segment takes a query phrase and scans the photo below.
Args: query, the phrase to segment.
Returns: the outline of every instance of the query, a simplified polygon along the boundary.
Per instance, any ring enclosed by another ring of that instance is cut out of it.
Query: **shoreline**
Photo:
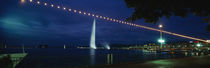
[[[148,61],[141,63],[132,62],[128,63],[115,64],[109,65],[100,65],[96,66],[84,67],[80,67],[83,68],[142,68],[140,67],[145,68],[209,68],[210,66],[210,55],[206,55],[208,56],[198,56],[188,57],[173,59],[166,59],[154,60]]]

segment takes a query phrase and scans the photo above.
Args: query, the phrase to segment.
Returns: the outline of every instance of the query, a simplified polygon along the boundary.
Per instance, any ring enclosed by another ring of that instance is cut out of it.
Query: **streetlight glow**
[[[25,3],[25,0],[21,0],[21,3]]]
[[[71,9],[68,10],[71,11]]]
[[[160,25],[159,24],[159,28],[162,28],[164,26]]]
[[[40,4],[39,0],[38,2],[37,0],[37,4]]]
[[[66,10],[65,6],[63,9]]]
[[[210,40],[205,41],[208,43],[210,43]]]
[[[79,15],[80,14],[83,12],[79,11]]]
[[[51,7],[54,7],[53,3],[52,5],[51,3]]]
[[[93,17],[96,15],[92,14]]]
[[[30,0],[31,3],[33,0]]]
[[[109,18],[106,19],[109,20]]]
[[[77,11],[78,10],[74,10],[75,14]]]
[[[159,44],[160,43],[164,43],[166,41],[162,39],[158,39]]]
[[[60,6],[57,6],[57,8],[60,8]]]
[[[45,6],[47,6],[47,3],[44,3]]]
[[[110,21],[112,21],[112,18],[110,18]]]
[[[196,46],[199,47],[202,45],[198,43]]]

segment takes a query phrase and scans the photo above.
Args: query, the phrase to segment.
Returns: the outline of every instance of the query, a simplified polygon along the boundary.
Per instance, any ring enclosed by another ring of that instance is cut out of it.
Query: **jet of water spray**
[[[90,44],[90,48],[93,49],[97,49],[95,42],[95,34],[96,24],[96,20],[94,18],[93,24],[91,36]]]
[[[104,43],[104,47],[109,50],[110,48],[109,44],[108,43]]]

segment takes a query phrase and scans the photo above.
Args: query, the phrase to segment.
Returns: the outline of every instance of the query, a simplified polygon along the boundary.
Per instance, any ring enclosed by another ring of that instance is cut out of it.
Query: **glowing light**
[[[39,0],[38,2],[37,0],[37,4],[40,4]]]
[[[70,11],[73,9],[68,9]]]
[[[202,45],[198,43],[196,46],[198,47],[202,46]]]
[[[47,6],[47,3],[44,3],[45,6]]]
[[[65,6],[63,9],[66,10]]]
[[[33,0],[30,0],[31,3]]]
[[[80,14],[83,12],[79,11]]]
[[[90,16],[90,13],[88,13],[88,16]]]
[[[75,14],[77,11],[78,10],[74,10]]]
[[[112,21],[112,18],[110,18],[110,21]]]
[[[162,39],[159,39],[158,42],[160,43],[164,43],[166,41]]]
[[[162,28],[164,26],[160,25],[159,24],[159,28]]]
[[[206,40],[206,42],[210,43],[210,40]]]
[[[106,19],[109,20],[109,18]]]
[[[51,7],[54,7],[53,3],[52,5],[51,3]]]
[[[86,12],[84,12],[84,15],[86,15]]]
[[[66,49],[66,45],[64,43],[64,49]]]
[[[93,13],[92,16],[95,16]]]
[[[21,3],[25,3],[25,0],[21,0]]]
[[[100,18],[103,18],[103,16],[100,16]]]
[[[60,8],[60,6],[57,6],[57,8]]]
[[[106,17],[103,18],[106,19]]]
[[[100,16],[96,15],[97,18]]]
[[[118,22],[118,20],[115,21]]]

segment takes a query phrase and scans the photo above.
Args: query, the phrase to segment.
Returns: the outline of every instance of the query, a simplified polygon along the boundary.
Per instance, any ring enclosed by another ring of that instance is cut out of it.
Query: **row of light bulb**
[[[135,25],[135,24],[128,22],[116,19],[110,18],[111,17],[102,16],[95,14],[87,12],[80,11],[75,9],[68,8],[59,6],[60,5],[56,6],[52,4],[49,4],[45,2],[44,3],[43,2],[44,6],[46,6],[50,5],[50,7],[55,7],[59,9],[67,10],[67,11],[81,14],[91,16],[97,18],[99,18],[110,21],[115,22],[126,24],[128,24]],[[41,5],[41,2],[39,1],[35,2],[40,5]],[[31,2],[33,2],[33,0],[28,0]]]
[[[81,14],[97,18],[104,19],[105,20],[114,22],[123,24],[127,24],[128,25],[142,28],[155,31],[162,31],[164,33],[176,36],[185,38],[193,40],[196,40],[204,42],[210,43],[210,42],[207,42],[207,40],[196,38],[188,36],[175,33],[163,30],[153,28],[137,24],[136,24],[129,22],[125,21],[112,18],[104,16],[99,15],[92,13],[82,11],[78,10],[65,7],[62,7],[58,5],[56,6],[54,4],[50,4],[46,2],[41,3],[40,1],[36,1],[35,3],[41,5],[43,4],[45,6],[55,7],[55,8],[62,9],[66,11],[73,12],[79,14]],[[29,0],[29,2],[34,3],[34,1],[33,0]]]

